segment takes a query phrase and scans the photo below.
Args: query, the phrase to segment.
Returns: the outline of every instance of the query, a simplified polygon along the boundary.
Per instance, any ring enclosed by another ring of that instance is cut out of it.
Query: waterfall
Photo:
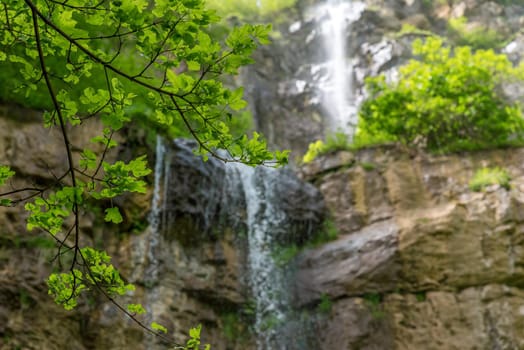
[[[180,275],[196,273],[202,267],[205,272],[211,266],[218,271],[217,262],[198,254],[184,252],[187,247],[197,248],[203,242],[209,243],[220,237],[221,229],[236,233],[244,265],[242,281],[246,288],[244,303],[254,310],[251,327],[254,332],[258,350],[296,350],[309,348],[302,345],[303,329],[293,313],[290,269],[284,269],[275,258],[275,252],[281,252],[280,248],[306,241],[325,212],[320,193],[311,185],[302,183],[292,172],[282,169],[278,170],[262,166],[255,168],[239,163],[224,163],[212,158],[205,162],[191,151],[198,145],[188,140],[176,140],[164,144],[159,137],[156,150],[155,181],[148,239],[141,249],[146,258],[142,275],[148,291],[145,303],[148,314],[154,320],[166,313],[164,299],[186,295],[185,291],[171,293],[168,289],[162,288],[164,275],[174,273]],[[174,254],[184,272],[177,271],[177,267],[170,266],[170,254]],[[153,349],[155,344],[153,339],[146,339],[146,348]],[[193,285],[186,285],[187,293],[191,293]],[[182,278],[179,282],[183,285],[186,281]]]
[[[167,176],[165,176],[166,168],[165,162],[166,160],[166,150],[161,137],[157,135],[156,148],[156,158],[154,172],[154,187],[151,211],[148,219],[151,231],[149,241],[148,259],[149,263],[145,273],[146,283],[153,284],[156,282],[158,275],[159,262],[157,253],[160,237],[160,229],[162,219],[160,215],[162,211],[164,200],[165,202],[165,193],[160,193],[166,190],[166,186],[161,184],[162,181],[167,181]]]
[[[161,136],[157,136],[156,145],[154,175],[154,186],[151,210],[148,217],[149,225],[149,235],[148,244],[146,249],[147,263],[144,270],[143,280],[145,285],[149,290],[145,295],[145,306],[147,310],[147,314],[146,325],[156,320],[158,312],[156,305],[159,299],[158,289],[156,286],[159,282],[159,274],[162,263],[159,258],[160,254],[161,234],[162,223],[166,221],[162,218],[163,209],[167,198],[166,193],[168,177],[167,174],[169,167],[170,158],[163,140]],[[146,348],[153,349],[157,340],[153,337],[145,337],[145,344]]]
[[[320,19],[319,28],[322,34],[326,59],[326,65],[327,77],[319,82],[318,87],[322,96],[321,100],[328,117],[327,129],[332,132],[340,130],[352,137],[357,123],[357,104],[353,95],[352,78],[353,74],[352,63],[347,57],[351,57],[351,53],[347,52],[347,38],[351,23],[358,19],[365,7],[365,3],[349,0],[328,0],[328,2],[314,8],[315,16]]]
[[[281,331],[287,321],[286,310],[289,304],[289,298],[286,292],[284,275],[282,269],[277,266],[272,255],[272,250],[276,246],[275,239],[279,231],[285,230],[287,217],[285,213],[275,206],[275,188],[274,183],[278,178],[279,172],[273,169],[261,167],[254,168],[241,164],[227,164],[226,169],[226,179],[231,184],[226,187],[242,185],[246,208],[246,222],[248,229],[248,279],[256,309],[255,331],[257,336],[257,348],[260,350],[287,349],[285,337],[281,336]]]

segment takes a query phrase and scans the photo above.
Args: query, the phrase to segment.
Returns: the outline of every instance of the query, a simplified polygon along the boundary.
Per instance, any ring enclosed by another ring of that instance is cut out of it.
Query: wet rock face
[[[212,159],[205,162],[193,153],[196,143],[181,140],[166,143],[165,168],[161,185],[160,234],[150,231],[143,237],[134,240],[137,260],[134,276],[137,283],[147,284],[148,276],[147,271],[153,260],[147,258],[152,248],[157,262],[157,276],[148,283],[152,285],[148,293],[153,296],[149,301],[156,316],[180,330],[179,339],[184,337],[183,331],[198,323],[205,323],[205,339],[219,349],[245,349],[254,344],[253,334],[248,331],[249,325],[253,326],[253,311],[249,312],[253,298],[250,278],[247,274],[251,266],[249,235],[266,228],[274,244],[301,243],[311,237],[317,230],[324,216],[325,208],[320,192],[312,185],[302,181],[291,171],[259,167],[255,169],[239,164],[228,164]],[[227,342],[224,333],[230,332],[232,328],[244,333]],[[254,212],[252,207],[253,193],[260,197]],[[274,222],[267,216],[274,215]],[[272,247],[268,246],[264,248],[269,252]]]
[[[176,140],[166,144],[167,149],[166,170],[168,174],[163,185],[165,193],[163,200],[165,204],[164,211],[161,215],[162,219],[162,229],[166,235],[182,241],[187,244],[199,242],[212,234],[213,226],[217,225],[225,179],[225,171],[223,163],[213,158],[204,163],[192,153],[197,143],[187,140]],[[181,228],[187,226],[188,232]]]
[[[246,199],[241,180],[231,171],[226,171],[227,165],[213,157],[204,162],[192,152],[197,145],[194,141],[176,140],[169,147],[166,163],[168,170],[168,176],[165,183],[165,207],[161,215],[164,234],[185,243],[196,243],[200,240],[216,239],[222,229],[229,227],[236,230],[246,231]],[[325,208],[319,191],[313,186],[299,180],[293,172],[288,170],[257,169],[255,173],[261,182],[264,177],[271,177],[270,185],[275,188],[267,191],[272,197],[268,199],[273,203],[277,210],[286,213],[287,222],[278,230],[282,232],[277,240],[285,244],[296,242],[300,243],[310,238],[323,218]],[[189,232],[183,229],[186,223],[190,226]]]
[[[304,170],[303,176],[314,181],[323,193],[341,235],[337,240],[321,247],[303,252],[297,260],[295,300],[300,305],[316,305],[327,294],[333,302],[331,312],[317,324],[328,332],[339,324],[354,323],[355,334],[340,332],[338,337],[329,341],[338,344],[388,344],[387,349],[492,349],[519,349],[524,342],[524,333],[516,327],[524,322],[524,264],[523,216],[524,190],[524,149],[516,149],[447,156],[410,155],[392,147],[380,147],[358,152],[344,168],[339,155],[326,156]],[[506,168],[511,175],[511,188],[507,190],[497,185],[488,187],[485,192],[472,192],[467,186],[476,170],[484,166]],[[377,327],[382,333],[366,332]],[[380,206],[382,215],[377,215],[375,208]],[[335,196],[337,190],[344,195]]]

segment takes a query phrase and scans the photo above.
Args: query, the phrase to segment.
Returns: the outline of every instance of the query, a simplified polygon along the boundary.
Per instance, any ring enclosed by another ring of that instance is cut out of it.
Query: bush
[[[497,184],[506,189],[511,188],[509,183],[511,179],[508,173],[505,169],[497,167],[493,168],[489,168],[485,167],[478,170],[469,184],[470,189],[477,192],[481,191],[488,186]]]
[[[221,17],[236,17],[240,19],[255,18],[258,16],[264,16],[277,13],[294,5],[297,0],[262,0],[258,1],[254,0],[211,0],[206,3],[211,8],[217,10],[217,11]]]
[[[314,160],[317,156],[337,151],[344,150],[350,150],[351,146],[348,139],[347,135],[340,131],[333,134],[329,134],[326,139],[325,144],[323,141],[319,140],[310,144],[307,153],[303,156],[302,163],[308,163]]]
[[[412,60],[406,65],[400,68],[398,82],[387,83],[384,75],[367,79],[366,83],[370,96],[362,105],[359,115],[360,119],[355,139],[356,145],[360,145],[388,141],[394,141],[409,145],[415,143],[426,147],[430,150],[451,151],[489,148],[521,144],[523,139],[524,123],[518,104],[507,100],[501,92],[502,84],[514,81],[522,81],[522,67],[514,68],[505,55],[497,54],[490,50],[480,50],[473,53],[470,47],[460,47],[453,49],[443,46],[442,40],[437,37],[428,37],[424,43],[418,39],[413,45],[413,52],[421,60]]]
[[[506,42],[506,38],[500,33],[492,29],[487,28],[483,26],[468,27],[467,18],[463,17],[451,18],[448,23],[448,36],[458,45],[470,46],[474,49],[499,49],[503,47]]]

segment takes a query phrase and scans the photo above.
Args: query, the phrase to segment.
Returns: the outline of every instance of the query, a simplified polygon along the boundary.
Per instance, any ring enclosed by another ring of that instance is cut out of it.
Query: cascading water
[[[158,301],[158,294],[156,288],[151,288],[158,283],[158,279],[160,264],[159,258],[160,231],[162,220],[161,216],[162,210],[165,204],[166,197],[165,193],[166,185],[161,183],[166,181],[166,163],[168,157],[166,157],[166,148],[161,137],[157,135],[156,148],[156,158],[154,172],[154,186],[151,210],[148,217],[149,225],[149,237],[147,251],[147,264],[144,271],[144,285],[151,287],[146,295],[145,305],[148,310],[147,317],[147,325],[155,320],[156,311],[154,306],[156,301]],[[153,348],[156,340],[152,337],[145,337],[145,346],[148,348]]]
[[[320,193],[311,185],[303,183],[290,171],[261,167],[254,168],[238,163],[224,163],[212,158],[205,163],[191,151],[198,145],[186,140],[178,140],[164,145],[159,138],[157,145],[157,162],[155,168],[155,189],[153,198],[148,245],[141,248],[142,254],[147,256],[142,280],[150,286],[145,305],[154,320],[164,314],[161,299],[178,295],[161,288],[164,274],[173,272],[177,269],[170,265],[166,249],[177,256],[179,263],[187,269],[198,271],[201,265],[208,263],[199,260],[199,254],[185,254],[186,246],[193,250],[202,242],[210,243],[218,238],[222,229],[236,231],[239,253],[246,262],[242,280],[247,286],[246,300],[252,300],[255,311],[252,326],[259,350],[300,350],[309,348],[302,339],[305,333],[293,314],[289,269],[283,269],[275,259],[275,252],[279,246],[302,243],[308,239],[322,219],[324,208]],[[154,340],[146,340],[146,348],[154,349]],[[204,274],[208,266],[199,272]],[[193,286],[186,286],[187,290],[192,290]],[[183,297],[184,291],[177,296]]]
[[[272,249],[276,246],[274,241],[279,231],[285,229],[286,217],[285,213],[274,206],[275,187],[273,182],[278,180],[278,172],[273,169],[261,167],[255,169],[246,165],[233,163],[226,166],[226,179],[230,184],[225,188],[237,186],[241,183],[246,206],[246,222],[248,229],[248,278],[256,308],[255,330],[257,335],[257,348],[261,350],[286,349],[285,340],[281,335],[279,331],[286,322],[286,309],[289,304],[289,298],[286,292],[283,272],[276,264],[272,255]]]
[[[165,176],[167,159],[165,146],[161,137],[157,135],[156,150],[156,154],[154,188],[151,211],[148,219],[151,232],[149,241],[148,258],[149,264],[146,269],[145,277],[148,284],[153,284],[157,281],[159,264],[157,252],[160,238],[161,214],[161,209],[164,207],[166,184],[161,184],[162,180],[167,182],[167,176]]]
[[[322,96],[322,103],[328,115],[327,129],[332,132],[340,130],[352,138],[357,121],[357,104],[353,95],[352,80],[352,62],[347,58],[352,56],[348,53],[346,43],[351,23],[358,19],[365,7],[365,3],[348,0],[328,0],[328,2],[314,8],[315,17],[320,18],[319,28],[322,34],[326,59],[325,68],[327,72],[325,79],[319,81],[317,86]],[[319,68],[314,66],[314,70]]]

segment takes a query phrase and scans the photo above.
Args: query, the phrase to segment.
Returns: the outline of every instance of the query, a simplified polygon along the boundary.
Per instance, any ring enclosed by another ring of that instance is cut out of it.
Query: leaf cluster
[[[22,188],[0,193],[1,205],[24,203],[29,215],[26,228],[44,230],[55,241],[57,249],[56,260],[62,268],[48,277],[49,294],[66,309],[74,309],[81,294],[94,289],[100,292],[145,330],[160,336],[168,330],[156,323],[147,326],[135,317],[146,311],[140,304],[129,304],[125,309],[112,298],[130,292],[134,287],[124,281],[105,252],[80,246],[80,221],[84,213],[95,205],[105,207],[105,221],[117,224],[125,220],[113,202],[114,198],[128,192],[145,193],[147,185],[143,178],[151,172],[144,156],[126,161],[109,162],[108,154],[118,146],[114,135],[132,121],[130,114],[146,101],[153,121],[168,136],[173,129],[184,128],[198,143],[198,153],[205,157],[211,155],[225,161],[237,161],[252,165],[265,164],[277,166],[287,162],[288,152],[269,152],[262,136],[256,133],[250,137],[233,132],[229,126],[235,112],[246,107],[242,88],[231,90],[222,83],[222,76],[237,74],[240,67],[253,62],[251,56],[258,44],[268,43],[269,25],[246,25],[234,28],[222,43],[209,36],[209,27],[220,20],[214,11],[206,9],[202,0],[0,0],[0,72],[10,71],[19,94],[28,99],[45,97],[43,123],[46,128],[57,128],[62,135],[67,169],[48,186]],[[70,134],[71,128],[80,128],[89,119],[99,119],[102,125],[99,135],[93,138],[91,146],[84,147],[76,144]],[[0,164],[0,187],[15,173],[8,167]],[[189,348],[198,350],[200,329],[191,329]],[[227,157],[218,152],[218,148],[227,150]],[[67,261],[65,270],[61,260]]]
[[[414,59],[399,69],[399,79],[395,82],[387,82],[384,75],[367,79],[366,83],[370,96],[362,105],[359,115],[360,119],[356,136],[356,143],[371,143],[375,140],[386,141],[397,141],[407,145],[418,144],[430,150],[447,151],[488,148],[506,146],[521,142],[523,137],[524,123],[519,105],[508,100],[502,92],[502,85],[514,82],[521,83],[524,76],[522,67],[514,67],[505,55],[497,54],[490,50],[479,50],[474,52],[468,47],[449,48],[443,45],[442,39],[435,37],[428,37],[425,42],[418,40],[413,43],[413,53],[420,58]]]
[[[104,289],[109,296],[123,295],[130,291],[134,290],[134,286],[130,284],[126,284],[121,277],[118,271],[110,262],[110,257],[104,252],[87,247],[80,249],[79,253],[84,263],[82,270],[75,268],[66,273],[52,273],[47,280],[48,288],[48,293],[53,296],[56,303],[64,306],[65,310],[70,310],[77,306],[78,298],[82,293],[95,287]],[[135,304],[131,311],[136,312],[138,308]]]

